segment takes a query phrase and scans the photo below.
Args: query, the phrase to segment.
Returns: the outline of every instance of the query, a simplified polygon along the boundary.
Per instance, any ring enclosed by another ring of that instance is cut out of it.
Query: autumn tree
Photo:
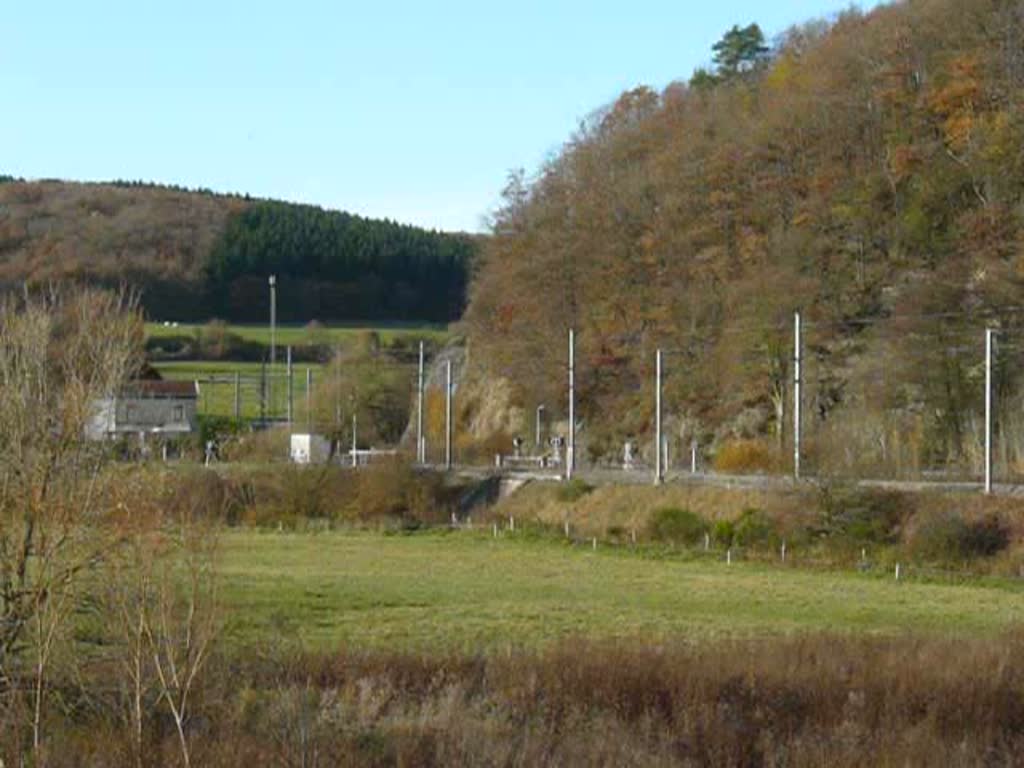
[[[833,450],[814,437],[829,423],[848,418],[856,429],[855,409],[867,403],[885,413],[878,423],[903,424],[905,414],[938,414],[923,432],[923,463],[965,463],[977,409],[974,371],[941,362],[946,387],[931,379],[944,354],[983,321],[1015,329],[1020,281],[1024,276],[1023,160],[1024,72],[1003,28],[1021,29],[1021,15],[984,0],[940,0],[842,12],[832,23],[814,22],[787,31],[771,53],[757,25],[732,27],[714,47],[714,72],[698,71],[687,85],[674,83],[660,93],[637,87],[592,114],[535,176],[518,175],[495,219],[465,315],[476,368],[509,381],[522,404],[564,402],[565,331],[578,330],[577,398],[590,438],[605,430],[608,444],[650,429],[650,366],[654,347],[669,349],[666,389],[669,414],[701,427],[714,443],[739,430],[759,430],[784,443],[793,311],[801,308],[814,342],[806,360],[809,446]],[[899,337],[902,317],[950,313],[939,334]],[[933,361],[905,369],[888,366],[889,384],[881,394],[876,370],[866,362],[878,354]],[[1012,391],[1017,374],[1004,371]]]

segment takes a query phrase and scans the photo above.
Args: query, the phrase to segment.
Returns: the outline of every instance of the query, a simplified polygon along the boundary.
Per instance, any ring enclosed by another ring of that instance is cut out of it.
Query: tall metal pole
[[[664,469],[662,451],[662,387],[662,350],[658,349],[656,353],[655,394],[655,438],[656,442],[655,449],[656,458],[654,484],[658,485],[662,484]]]
[[[312,432],[313,419],[312,398],[313,373],[311,368],[307,367],[306,373],[305,403],[307,415],[307,427],[309,432]]]
[[[541,447],[541,427],[542,415],[546,408],[544,404],[539,404],[536,409],[535,420],[535,448],[539,451]]]
[[[801,475],[801,366],[802,357],[801,334],[801,313],[796,311],[794,319],[794,478],[799,480]]]
[[[293,372],[292,349],[290,345],[286,348],[286,371],[287,379],[286,383],[287,401],[287,420],[290,427],[294,419],[294,404],[293,381]]]
[[[236,371],[234,374],[234,417],[236,421],[240,419],[241,411],[240,386],[240,373]]]
[[[259,399],[260,411],[260,422],[265,424],[267,416],[267,370],[266,360],[265,357],[261,363],[260,378],[260,395]]]
[[[451,469],[452,465],[452,363],[450,359],[446,361],[446,373],[445,434],[445,469]]]
[[[340,360],[340,350],[337,346],[335,350],[334,363],[335,397],[335,425],[338,432],[340,442],[341,416],[341,393],[340,370],[341,361]]]
[[[568,370],[569,384],[569,393],[568,416],[569,421],[566,456],[566,479],[571,481],[575,467],[575,366],[574,343],[574,329],[569,329],[568,338],[569,366]]]
[[[271,275],[268,280],[270,291],[270,362],[272,366],[275,363],[276,359],[276,275]]]
[[[352,420],[352,449],[351,464],[353,468],[358,467],[357,450],[357,413],[353,409]]]
[[[417,462],[421,464],[425,463],[425,446],[423,437],[424,413],[424,342],[420,340],[419,345],[418,374],[417,395],[417,417],[416,450]]]
[[[992,493],[992,467],[993,445],[993,351],[994,329],[986,329],[985,370],[985,436],[984,459],[984,491],[987,495]]]
[[[276,275],[270,275],[268,279],[270,294],[270,377],[267,383],[268,388],[269,414],[272,419],[274,414],[273,391],[273,376],[275,372],[276,354]]]

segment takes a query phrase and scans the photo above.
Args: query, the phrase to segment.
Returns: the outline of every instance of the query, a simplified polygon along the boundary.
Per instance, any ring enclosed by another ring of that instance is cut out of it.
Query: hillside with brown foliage
[[[132,182],[82,184],[58,181],[27,181],[0,176],[0,288],[72,280],[111,285],[126,282],[141,291],[143,307],[152,318],[205,321],[213,317],[242,322],[265,321],[268,309],[267,275],[278,274],[278,317],[283,323],[316,320],[450,321],[462,314],[470,264],[477,246],[472,236],[444,233],[310,206]]]
[[[673,443],[683,452],[694,437],[714,453],[733,439],[759,440],[773,455],[761,462],[783,468],[789,460],[793,312],[804,312],[807,452],[813,469],[913,473],[927,468],[977,471],[983,391],[983,329],[999,327],[997,457],[1004,474],[1019,466],[1021,313],[1024,295],[1024,3],[1001,0],[910,0],[791,29],[768,52],[657,91],[640,86],[591,116],[536,176],[511,176],[465,316],[478,372],[511,380],[520,406],[564,404],[566,331],[577,330],[577,390],[591,458],[613,456],[626,438],[649,436],[652,425],[654,349],[666,349],[666,401]]]

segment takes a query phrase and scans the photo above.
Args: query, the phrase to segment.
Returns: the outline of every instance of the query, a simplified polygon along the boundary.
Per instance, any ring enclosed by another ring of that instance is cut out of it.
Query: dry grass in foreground
[[[453,655],[343,652],[320,655],[251,653],[210,667],[187,728],[196,766],[258,765],[543,765],[711,765],[716,766],[1015,765],[1024,749],[1024,633],[983,640],[811,637],[690,645],[568,643],[537,654]],[[48,766],[115,766],[127,761],[129,736],[117,716],[116,695],[99,686],[73,718],[52,725]],[[176,744],[169,724],[155,714],[145,722],[146,752],[151,764],[174,765]],[[18,742],[5,738],[8,764],[15,764]]]

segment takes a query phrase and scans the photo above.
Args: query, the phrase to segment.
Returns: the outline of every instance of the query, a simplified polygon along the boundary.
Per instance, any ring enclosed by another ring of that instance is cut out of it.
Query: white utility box
[[[320,435],[304,433],[291,434],[290,451],[291,461],[297,464],[322,464],[327,462],[330,454],[330,442]]]

